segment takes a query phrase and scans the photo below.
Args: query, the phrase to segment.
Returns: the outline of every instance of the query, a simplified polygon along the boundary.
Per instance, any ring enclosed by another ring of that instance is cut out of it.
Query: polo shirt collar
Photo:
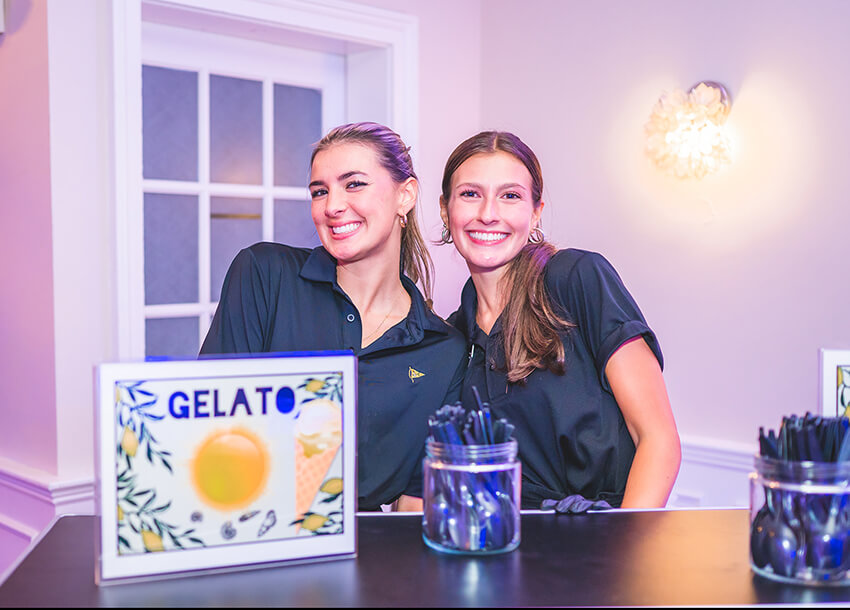
[[[336,274],[336,261],[321,245],[313,249],[300,270],[300,275],[303,279],[315,281],[331,283],[338,289]]]
[[[407,276],[402,274],[401,281],[411,298],[411,308],[407,320],[408,331],[416,341],[420,340],[424,331],[431,331],[447,335],[449,331],[448,325],[428,308],[421,293],[414,283]],[[337,262],[321,245],[313,249],[300,270],[300,277],[307,280],[320,282],[331,283],[336,291],[345,294],[337,282]]]
[[[460,314],[455,321],[455,325],[462,331],[469,341],[476,343],[482,346],[486,345],[488,339],[493,337],[501,333],[501,315],[495,322],[488,337],[478,325],[476,319],[478,303],[477,294],[472,278],[469,278],[463,288],[461,298]]]
[[[406,289],[411,297],[411,308],[408,317],[409,324],[415,325],[426,331],[436,332],[444,335],[448,334],[450,329],[449,325],[433,312],[427,305],[421,293],[412,280],[405,275],[401,275],[401,280]]]

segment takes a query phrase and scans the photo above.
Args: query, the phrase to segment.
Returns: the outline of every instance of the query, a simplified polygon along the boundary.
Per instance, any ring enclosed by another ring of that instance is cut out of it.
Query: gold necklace
[[[369,340],[373,337],[380,331],[384,324],[393,312],[398,301],[400,296],[400,293],[398,293],[388,312],[379,324],[374,331],[364,338],[362,339],[361,344],[364,346],[369,344]]]

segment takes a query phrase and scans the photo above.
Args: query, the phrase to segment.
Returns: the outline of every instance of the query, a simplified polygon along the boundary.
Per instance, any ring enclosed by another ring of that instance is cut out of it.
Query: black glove
[[[541,505],[541,510],[547,510],[554,509],[557,513],[576,514],[585,513],[590,511],[605,510],[612,509],[612,507],[606,500],[599,500],[593,501],[585,498],[579,494],[575,494],[566,497],[560,500],[544,499]]]

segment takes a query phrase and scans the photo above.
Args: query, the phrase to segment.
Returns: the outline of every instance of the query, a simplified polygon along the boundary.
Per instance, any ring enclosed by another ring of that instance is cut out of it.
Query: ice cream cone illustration
[[[342,438],[342,425],[341,410],[337,404],[327,399],[317,399],[303,404],[302,408],[295,425],[295,466],[296,470],[295,519],[301,519],[310,508],[340,447]]]

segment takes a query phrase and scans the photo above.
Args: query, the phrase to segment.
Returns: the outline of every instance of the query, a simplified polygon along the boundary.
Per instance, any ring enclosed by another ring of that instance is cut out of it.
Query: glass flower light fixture
[[[645,126],[647,140],[646,151],[657,167],[680,178],[694,177],[699,178],[716,171],[730,162],[730,152],[729,139],[723,127],[730,109],[729,97],[725,88],[717,83],[703,80],[686,92],[679,90],[663,94],[655,105],[649,120]]]

